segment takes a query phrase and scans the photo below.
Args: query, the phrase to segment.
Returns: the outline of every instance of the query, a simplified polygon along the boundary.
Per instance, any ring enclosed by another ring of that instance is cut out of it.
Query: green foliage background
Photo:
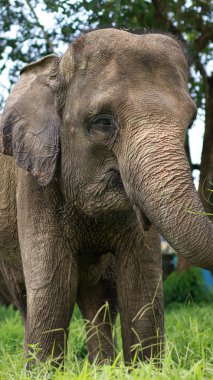
[[[168,276],[164,282],[164,303],[166,307],[170,305],[171,307],[173,303],[183,303],[192,302],[197,304],[205,302],[213,302],[213,293],[209,288],[208,291],[204,279],[204,278],[200,269],[195,267],[191,267],[190,269],[180,272],[174,271]]]

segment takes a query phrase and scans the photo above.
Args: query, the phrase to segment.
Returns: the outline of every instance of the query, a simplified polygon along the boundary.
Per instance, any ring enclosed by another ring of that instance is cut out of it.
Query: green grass
[[[23,356],[23,325],[19,313],[10,308],[6,309],[0,306],[0,380],[17,380],[38,379],[45,380],[49,379],[58,380],[75,380],[79,379],[88,380],[129,379],[133,380],[140,379],[146,380],[155,379],[190,379],[194,380],[201,379],[213,379],[213,311],[211,305],[177,305],[175,308],[166,310],[166,351],[163,365],[161,369],[156,368],[152,360],[149,364],[139,363],[137,368],[132,369],[125,367],[120,357],[112,366],[106,365],[101,366],[89,365],[86,357],[85,336],[82,320],[78,310],[75,310],[74,316],[71,323],[69,345],[68,353],[65,365],[65,372],[58,370],[52,373],[50,362],[38,367],[32,372],[27,372],[25,369],[26,362]],[[120,328],[118,321],[117,329],[119,333]]]

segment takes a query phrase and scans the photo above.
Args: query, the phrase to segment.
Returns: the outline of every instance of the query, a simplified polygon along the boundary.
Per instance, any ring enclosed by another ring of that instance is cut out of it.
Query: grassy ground
[[[33,373],[26,372],[24,367],[26,362],[23,356],[22,343],[23,345],[23,326],[19,313],[11,308],[7,309],[0,307],[0,380],[17,380],[38,379],[45,380],[49,379],[58,380],[75,380],[79,379],[88,380],[129,379],[133,380],[140,379],[146,380],[155,379],[190,379],[194,380],[201,379],[213,379],[213,330],[212,305],[206,305],[202,306],[192,305],[190,306],[177,306],[174,308],[166,311],[166,352],[163,364],[162,369],[157,369],[152,362],[148,364],[144,364],[140,363],[137,368],[133,369],[127,368],[123,365],[122,358],[118,358],[117,362],[112,366],[107,365],[99,367],[95,366],[90,366],[86,358],[85,335],[81,318],[78,311],[76,309],[71,325],[71,332],[69,342],[69,349],[64,372],[56,370],[53,374],[49,363],[41,366]],[[117,328],[119,331],[119,322]]]

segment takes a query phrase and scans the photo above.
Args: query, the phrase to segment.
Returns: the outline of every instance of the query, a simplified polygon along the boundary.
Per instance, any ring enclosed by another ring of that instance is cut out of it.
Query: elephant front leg
[[[63,361],[66,350],[69,324],[76,298],[77,286],[77,274],[76,263],[68,256],[63,255],[59,258],[47,257],[46,252],[42,252],[46,257],[42,260],[38,252],[32,252],[39,257],[37,265],[34,260],[30,263],[25,262],[25,266],[27,294],[27,316],[25,328],[25,350],[27,356],[31,356],[31,351],[38,360],[43,361],[51,357],[53,364],[57,365]],[[54,255],[59,254],[58,250],[54,250]],[[61,249],[63,253],[62,245]]]
[[[44,190],[38,186],[30,175],[24,173],[23,180],[20,185],[17,208],[18,210],[18,225],[19,237],[23,266],[27,296],[27,313],[25,327],[25,347],[27,356],[30,351],[36,350],[36,356],[39,360],[44,361],[49,357],[58,362],[62,361],[66,346],[69,324],[75,301],[77,292],[77,267],[76,258],[72,251],[72,246],[65,233],[63,225],[61,222],[63,215],[60,214],[60,203],[59,190],[53,187],[57,185],[50,185]]]
[[[162,282],[162,271],[159,236],[151,227],[149,231],[144,233],[143,240],[141,243],[141,233],[134,236],[131,234],[123,242],[122,247],[118,254],[118,296],[119,308],[121,319],[121,328],[125,363],[129,363],[138,358],[144,360],[151,358],[149,357],[157,356],[161,353],[163,344],[163,305]]]

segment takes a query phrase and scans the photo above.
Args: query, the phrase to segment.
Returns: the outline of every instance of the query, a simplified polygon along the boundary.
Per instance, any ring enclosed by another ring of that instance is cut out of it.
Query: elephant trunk
[[[178,253],[186,258],[194,265],[213,270],[213,226],[207,217],[202,214],[204,211],[194,186],[188,162],[183,145],[183,135],[175,137],[175,133],[171,136],[166,136],[163,130],[159,133],[153,133],[149,130],[141,136],[141,132],[137,132],[123,145],[128,147],[123,153],[123,157],[119,160],[122,178],[127,195],[132,202],[141,213],[141,215],[145,215],[158,231],[169,243],[174,249]]]

